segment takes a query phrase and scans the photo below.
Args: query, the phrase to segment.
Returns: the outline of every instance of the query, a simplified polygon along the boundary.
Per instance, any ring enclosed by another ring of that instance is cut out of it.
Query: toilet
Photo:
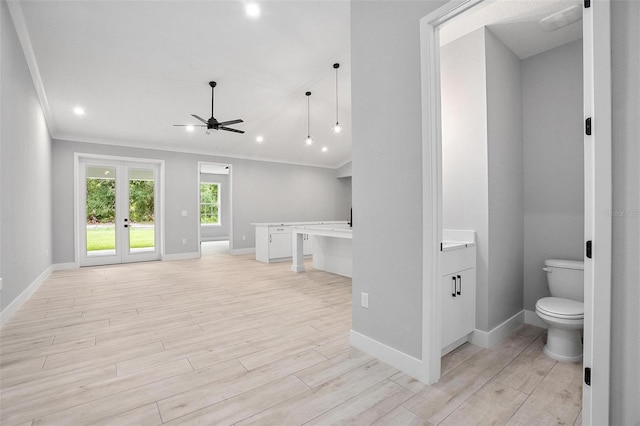
[[[536,304],[536,314],[548,325],[547,342],[544,348],[544,354],[556,360],[566,362],[582,362],[583,347],[581,333],[584,323],[584,261],[547,259],[543,269],[547,274],[547,279],[551,296],[539,299]]]

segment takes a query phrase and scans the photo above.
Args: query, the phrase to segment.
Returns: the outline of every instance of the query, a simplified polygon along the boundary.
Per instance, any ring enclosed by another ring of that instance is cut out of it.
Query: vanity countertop
[[[475,246],[475,242],[471,242],[451,241],[443,241],[442,244],[442,251],[449,251],[456,250],[468,247],[473,247]]]

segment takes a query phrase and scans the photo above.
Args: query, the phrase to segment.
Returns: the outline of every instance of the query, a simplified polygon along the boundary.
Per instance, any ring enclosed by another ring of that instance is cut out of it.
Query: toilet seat
[[[568,299],[555,297],[544,297],[546,298],[539,299],[536,304],[536,309],[541,313],[554,318],[569,320],[579,320],[584,318],[584,303]]]

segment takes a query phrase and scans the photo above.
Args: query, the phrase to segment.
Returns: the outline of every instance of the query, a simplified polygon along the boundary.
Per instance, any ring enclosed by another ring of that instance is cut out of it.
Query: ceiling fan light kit
[[[205,124],[197,125],[199,127],[206,127],[206,134],[210,134],[210,130],[222,130],[241,134],[245,133],[244,131],[228,127],[230,125],[241,123],[244,121],[242,119],[238,119],[227,121],[219,122],[214,116],[214,90],[217,84],[215,81],[210,81],[209,84],[211,88],[211,117],[207,120],[204,119],[194,114],[190,115]],[[194,125],[189,124],[187,125],[173,125],[179,127],[187,127],[187,131],[191,131],[189,129],[194,127]]]

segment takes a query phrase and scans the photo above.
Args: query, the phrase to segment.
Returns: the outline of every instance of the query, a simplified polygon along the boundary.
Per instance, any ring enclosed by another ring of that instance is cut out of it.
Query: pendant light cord
[[[307,104],[307,132],[308,134],[307,136],[309,139],[310,135],[310,98],[311,92],[306,92],[308,106]]]
[[[338,109],[338,71],[339,65],[337,62],[334,66],[336,77],[336,86],[335,84],[336,92],[336,124],[340,123],[339,122],[338,116],[339,118]]]

